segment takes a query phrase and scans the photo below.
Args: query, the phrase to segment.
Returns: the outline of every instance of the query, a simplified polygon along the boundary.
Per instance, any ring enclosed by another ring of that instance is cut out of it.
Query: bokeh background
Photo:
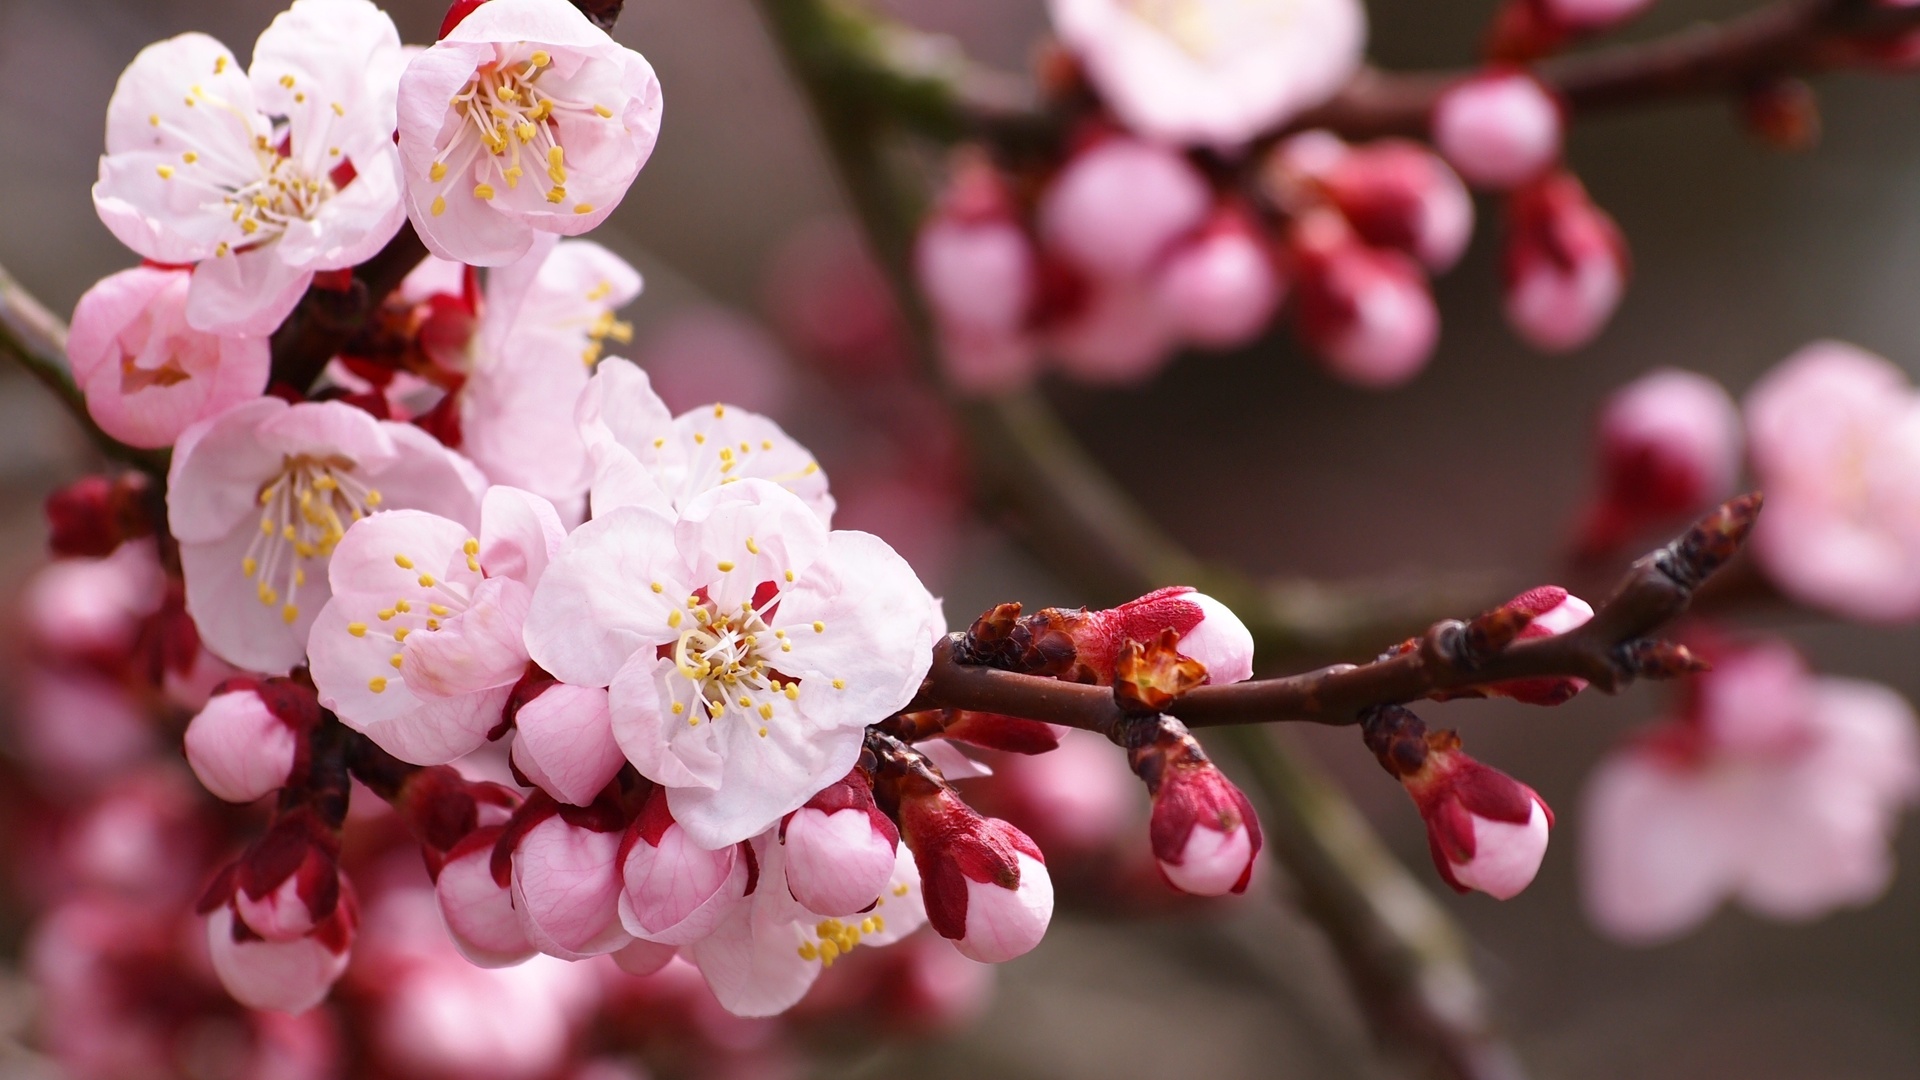
[[[1556,578],[1556,548],[1589,478],[1588,425],[1600,396],[1655,365],[1681,365],[1715,375],[1737,393],[1795,348],[1818,337],[1844,337],[1920,371],[1920,81],[1848,75],[1820,81],[1825,137],[1814,153],[1782,157],[1743,136],[1726,102],[1702,101],[1579,122],[1568,155],[1598,203],[1617,216],[1633,249],[1636,277],[1617,318],[1596,344],[1565,358],[1535,356],[1508,336],[1498,317],[1497,261],[1488,214],[1464,265],[1436,284],[1445,324],[1435,362],[1410,388],[1381,396],[1331,382],[1284,335],[1234,355],[1187,356],[1136,391],[1049,390],[1078,433],[1174,534],[1200,552],[1264,574],[1341,579],[1472,570],[1518,587]],[[1577,903],[1578,792],[1592,761],[1623,732],[1658,715],[1667,693],[1642,686],[1615,700],[1588,696],[1549,713],[1485,702],[1433,708],[1428,717],[1461,727],[1474,753],[1534,785],[1563,815],[1539,881],[1516,901],[1444,897],[1479,945],[1478,964],[1524,1057],[1539,1077],[1809,1080],[1920,1077],[1920,829],[1900,836],[1901,874],[1880,904],[1792,928],[1725,911],[1687,940],[1650,950],[1615,947],[1586,926]],[[1317,934],[1286,906],[1284,882],[1269,881],[1263,896],[1176,919],[1064,914],[1040,949],[1004,969],[994,1008],[971,1034],[912,1053],[914,1076],[1367,1078],[1384,1074]],[[598,239],[642,266],[650,288],[632,309],[642,361],[689,312],[718,305],[746,321],[766,314],[768,263],[831,225],[843,207],[803,109],[746,0],[630,0],[616,35],[656,64],[669,105],[655,157]],[[142,44],[192,28],[214,33],[242,54],[279,7],[268,0],[1,0],[0,262],[61,313],[96,279],[132,261],[97,222],[88,197],[113,80]],[[0,371],[0,586],[10,600],[44,556],[38,501],[91,464],[75,427],[33,382]],[[1081,599],[991,526],[964,520],[936,539],[902,540],[959,621],[993,602],[1076,603]],[[1467,63],[1493,3],[1371,0],[1373,58],[1390,68]],[[882,6],[922,27],[956,34],[984,61],[1019,68],[1045,27],[1040,0],[892,0]],[[1347,730],[1293,735],[1335,774],[1400,855],[1434,886],[1418,817]],[[1915,631],[1863,629],[1768,615],[1829,673],[1870,677],[1920,695]],[[815,378],[793,365],[780,417],[833,463],[864,445]],[[1752,6],[1739,0],[1665,0],[1627,36],[1649,35]],[[444,8],[437,0],[393,0],[387,5],[408,41],[429,41]],[[907,515],[884,488],[843,524],[887,532]],[[10,975],[0,996],[10,1039],[20,1036],[31,998]],[[6,969],[14,970],[23,927],[13,904],[0,904]],[[902,1068],[900,1058],[852,1055],[834,1068],[854,1077]],[[728,324],[777,358],[778,339],[750,321]],[[0,1053],[0,1076],[29,1066],[12,1049]],[[0,723],[17,694],[0,685]]]

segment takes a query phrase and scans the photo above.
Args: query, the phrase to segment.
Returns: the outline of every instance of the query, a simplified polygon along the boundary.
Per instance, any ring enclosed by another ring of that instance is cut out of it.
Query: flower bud
[[[1215,896],[1245,891],[1262,841],[1258,820],[1248,799],[1206,756],[1202,748],[1182,724],[1168,716],[1141,723],[1127,738],[1130,764],[1147,785],[1153,800],[1149,837],[1161,874],[1175,888],[1194,895]]]
[[[1296,331],[1334,377],[1370,389],[1387,389],[1404,383],[1416,375],[1429,360],[1439,333],[1439,314],[1419,266],[1401,252],[1368,247],[1335,215],[1322,211],[1297,221],[1291,239],[1298,262]]]
[[[568,960],[577,960],[614,951],[632,940],[623,928],[618,909],[621,887],[618,860],[621,837],[619,824],[599,804],[583,813],[566,807],[520,832],[511,854],[512,903],[527,938],[543,952]]]
[[[1431,852],[1440,875],[1458,892],[1482,891],[1498,899],[1510,899],[1530,885],[1543,860],[1553,819],[1551,810],[1532,789],[1464,754],[1454,731],[1428,732],[1416,715],[1396,705],[1377,708],[1363,721],[1363,735],[1383,766],[1400,780],[1417,805],[1427,829]]]
[[[1586,511],[1575,546],[1586,557],[1600,557],[1632,541],[1640,531],[1701,510],[1731,491],[1738,474],[1742,447],[1739,413],[1726,389],[1704,375],[1664,367],[1646,375],[1611,395],[1601,410],[1597,433],[1601,476],[1597,501]]]
[[[298,1014],[321,1002],[346,968],[358,921],[357,906],[350,888],[343,888],[341,898],[331,915],[305,935],[286,941],[268,941],[249,931],[228,906],[220,906],[208,919],[208,941],[212,964],[219,979],[236,1000],[249,1007]]]
[[[57,556],[104,557],[113,553],[123,541],[152,534],[153,529],[145,504],[150,483],[143,473],[129,472],[113,477],[92,474],[50,494],[44,504],[49,527],[49,549]]]
[[[1514,331],[1531,346],[1546,352],[1567,352],[1590,342],[1601,331],[1622,297],[1630,269],[1625,240],[1610,216],[1592,204],[1580,182],[1568,173],[1556,173],[1515,192],[1508,205],[1508,234],[1504,256],[1505,314]]]
[[[1585,33],[1593,32],[1617,25],[1639,14],[1650,6],[1654,0],[1531,0],[1540,10],[1545,17],[1566,28]]]
[[[1108,281],[1139,278],[1180,237],[1201,225],[1212,201],[1205,177],[1178,152],[1159,145],[1125,137],[1111,137],[1097,142],[1070,159],[1041,198],[1038,209],[1039,233],[1048,247],[1086,273]]]
[[[536,953],[514,910],[510,890],[494,880],[490,870],[491,852],[502,831],[498,826],[477,829],[450,852],[435,881],[435,895],[443,923],[455,947],[470,963],[483,968],[507,967],[519,963]]]
[[[1456,264],[1471,238],[1474,220],[1472,199],[1457,174],[1441,159],[1418,143],[1398,139],[1385,139],[1346,151],[1317,177],[1319,187],[1342,213],[1357,234],[1371,246],[1395,248],[1414,256],[1434,272],[1444,271]]]
[[[1177,344],[1175,326],[1169,312],[1145,280],[1090,281],[1078,307],[1049,326],[1046,347],[1059,368],[1080,381],[1104,385],[1135,385],[1151,377],[1170,359]]]
[[[613,736],[607,691],[602,688],[581,687],[557,682],[550,684],[512,713],[516,732],[510,759],[523,776],[561,802],[579,806],[589,805],[627,762]]]
[[[1174,632],[1179,653],[1205,666],[1209,682],[1217,685],[1244,680],[1252,675],[1253,640],[1244,623],[1220,601],[1184,585],[1160,589],[1110,609],[1097,610],[1048,608],[1021,618],[1019,604],[1001,605],[978,618],[968,632],[966,646],[976,663],[1096,685],[1113,685],[1118,660],[1129,642],[1155,643],[1166,630]],[[984,741],[983,745],[1029,753],[1040,751]],[[958,738],[969,738],[962,723]]]
[[[1560,157],[1563,121],[1559,107],[1545,86],[1531,75],[1516,71],[1494,71],[1470,77],[1445,91],[1436,102],[1431,119],[1433,144],[1462,177],[1477,187],[1502,191],[1535,179]]]
[[[972,158],[960,162],[936,212],[922,225],[913,255],[917,281],[937,321],[945,328],[979,334],[1010,337],[1022,330],[1035,296],[1037,270],[1032,246],[1020,225],[1010,193],[990,163]]]
[[[985,963],[1002,963],[1030,951],[1044,936],[1053,908],[1053,887],[1040,850],[1025,834],[1004,821],[981,817],[949,788],[943,786],[899,800],[901,836],[912,852],[920,877],[929,922],[940,935],[950,939],[964,956]]]
[[[663,789],[655,788],[620,842],[618,913],[621,923],[632,936],[674,946],[689,945],[707,936],[756,885],[757,869],[748,848],[737,843],[712,851],[699,848],[673,818]]]
[[[899,837],[897,827],[875,804],[870,782],[864,773],[858,770],[813,797],[805,806],[789,815],[781,827],[780,838],[784,846],[786,882],[792,896],[811,912],[825,916],[848,916],[868,909],[890,881],[894,871]]]
[[[1233,348],[1257,338],[1272,318],[1284,295],[1284,285],[1264,240],[1244,212],[1227,207],[1217,211],[1202,233],[1174,248],[1160,269],[1155,286],[1159,304],[1165,309],[1175,330],[1194,344],[1210,348]]]
[[[251,680],[235,680],[226,691],[216,694],[188,725],[183,738],[187,760],[202,785],[219,798],[233,803],[249,803],[286,785],[298,753],[299,732],[271,709]]]

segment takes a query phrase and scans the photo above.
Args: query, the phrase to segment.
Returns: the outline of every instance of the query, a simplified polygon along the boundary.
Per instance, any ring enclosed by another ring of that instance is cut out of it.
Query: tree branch
[[[386,298],[429,253],[409,222],[371,259],[353,269],[350,285],[344,290],[311,285],[292,313],[272,335],[272,381],[308,393],[328,362],[365,328]]]
[[[1366,665],[1339,664],[1303,674],[1193,689],[1163,710],[1194,728],[1278,722],[1352,725],[1369,706],[1471,694],[1513,680],[1579,678],[1610,694],[1640,677],[1667,677],[1694,669],[1686,650],[1648,637],[1682,614],[1697,589],[1739,550],[1757,518],[1762,500],[1756,493],[1729,501],[1672,543],[1638,560],[1591,620],[1572,631],[1541,639],[1514,641],[1525,622],[1498,608],[1469,623],[1451,619],[1433,624],[1422,636]],[[992,712],[1109,734],[1129,715],[1109,689],[961,662],[966,634],[954,634],[936,647],[933,666],[908,711],[948,708]]]

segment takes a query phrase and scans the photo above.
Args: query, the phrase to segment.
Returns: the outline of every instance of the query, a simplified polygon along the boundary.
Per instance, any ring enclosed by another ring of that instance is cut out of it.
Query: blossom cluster
[[[1287,308],[1298,337],[1333,376],[1362,387],[1391,388],[1412,379],[1432,357],[1441,327],[1427,278],[1451,269],[1467,248],[1476,217],[1468,185],[1505,198],[1504,311],[1519,337],[1544,352],[1575,350],[1597,336],[1622,298],[1629,265],[1621,232],[1560,162],[1564,110],[1548,86],[1494,54],[1486,68],[1449,86],[1432,107],[1425,144],[1396,137],[1352,145],[1321,129],[1274,139],[1342,89],[1359,69],[1366,20],[1358,0],[1242,0],[1232,3],[1121,3],[1116,0],[1058,0],[1050,5],[1056,31],[1076,66],[1058,107],[1070,112],[1082,81],[1100,106],[1074,114],[1064,146],[1054,160],[994,162],[984,150],[959,155],[943,199],[921,228],[916,258],[917,275],[939,328],[949,379],[972,393],[993,394],[1023,385],[1049,365],[1085,382],[1135,384],[1155,374],[1181,346],[1226,350],[1252,343]],[[1592,31],[1632,15],[1638,5],[1617,4],[1605,13],[1515,3],[1550,24]],[[1539,37],[1539,51],[1552,51],[1571,36]]]

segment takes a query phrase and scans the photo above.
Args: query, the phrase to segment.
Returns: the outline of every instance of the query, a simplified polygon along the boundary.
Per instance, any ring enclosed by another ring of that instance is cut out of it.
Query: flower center
[[[540,82],[553,60],[548,52],[535,49],[523,58],[501,57],[480,67],[464,88],[449,103],[461,120],[459,129],[430,167],[429,178],[435,185],[469,176],[474,181],[473,196],[487,202],[517,189],[524,179],[553,206],[568,205],[566,153],[560,141],[559,117],[613,119],[613,111],[604,105],[571,100],[552,93]],[[429,209],[435,217],[445,212],[445,195],[436,195]],[[571,204],[575,214],[593,213],[595,206],[577,201]]]
[[[785,631],[768,625],[765,611],[744,600],[737,612],[720,610],[712,601],[697,594],[688,597],[686,614],[676,611],[669,616],[669,624],[677,628],[690,621],[670,651],[678,672],[692,687],[692,702],[675,701],[671,708],[677,716],[686,711],[689,728],[699,726],[702,716],[716,721],[731,708],[763,724],[774,719],[776,700],[796,700],[800,694],[798,681],[784,681],[767,654],[790,650]],[[764,737],[768,729],[761,725],[757,732]]]
[[[407,669],[404,644],[411,634],[422,629],[430,633],[439,631],[446,622],[467,612],[474,598],[466,584],[437,578],[422,569],[415,582],[423,592],[412,599],[405,596],[397,597],[390,606],[376,611],[377,624],[354,622],[348,624],[348,633],[355,638],[372,637],[393,642],[395,650],[389,658],[389,665],[403,676]],[[468,572],[483,574],[478,558],[480,544],[477,538],[468,537],[462,547]],[[368,688],[375,693],[383,693],[390,685],[387,677],[377,676],[369,679]],[[402,570],[418,570],[415,563],[406,553],[395,553],[394,562]]]
[[[328,557],[352,523],[372,512],[381,503],[381,493],[354,478],[355,463],[338,455],[321,458],[300,455],[284,457],[281,471],[261,487],[258,498],[263,511],[258,532],[242,561],[243,576],[257,580],[257,599],[268,607],[281,605],[282,618],[290,625],[300,616],[294,601],[295,591],[306,583],[305,563]]]

